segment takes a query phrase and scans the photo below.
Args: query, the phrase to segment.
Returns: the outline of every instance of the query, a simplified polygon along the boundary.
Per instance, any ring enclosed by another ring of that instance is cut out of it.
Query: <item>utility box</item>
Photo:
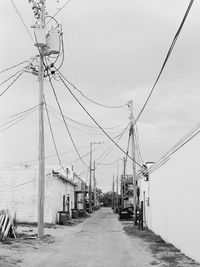
[[[51,30],[48,31],[47,38],[47,46],[49,49],[49,53],[52,54],[59,54],[60,50],[60,34],[61,34],[59,30],[57,30],[52,27]]]
[[[63,225],[67,225],[68,222],[70,218],[70,215],[68,211],[58,211],[59,217],[59,224]]]
[[[35,27],[34,33],[36,41],[35,46],[38,47],[45,47],[46,45],[46,31],[44,27],[37,27],[36,29]]]

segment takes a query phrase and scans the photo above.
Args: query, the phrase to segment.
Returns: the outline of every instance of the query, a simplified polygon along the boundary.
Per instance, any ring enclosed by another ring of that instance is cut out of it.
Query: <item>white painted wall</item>
[[[1,166],[0,171],[0,210],[4,209],[8,209],[12,216],[16,216],[16,220],[19,222],[37,223],[37,219],[38,183],[38,169],[32,167],[26,168],[23,166],[5,165],[7,166]],[[57,212],[63,209],[62,202],[63,195],[69,194],[70,198],[70,212],[74,205],[74,186],[68,183],[63,183],[63,181],[57,177],[53,177],[52,173],[48,171],[49,174],[46,176],[45,187],[44,219],[45,223],[57,223]]]
[[[69,205],[70,217],[71,215],[71,209],[75,208],[74,207],[74,187],[72,184],[64,182],[60,178],[56,177],[54,177],[53,181],[53,185],[52,189],[53,193],[52,192],[53,198],[52,197],[54,203],[53,208],[53,223],[59,222],[58,221],[58,211],[62,211],[63,209],[63,195],[65,195],[67,201],[67,196],[69,196],[70,200]]]
[[[200,155],[200,135],[197,135],[180,149],[172,155],[168,161],[150,175],[149,185],[143,181],[141,183],[141,194],[144,190],[146,197],[145,204],[145,208],[147,211],[146,218],[148,227],[161,236],[164,240],[173,244],[185,254],[199,262],[200,262],[200,180],[200,173],[199,169]],[[147,206],[147,201],[148,193],[150,197],[150,207]],[[149,186],[149,194],[148,192],[148,185]]]

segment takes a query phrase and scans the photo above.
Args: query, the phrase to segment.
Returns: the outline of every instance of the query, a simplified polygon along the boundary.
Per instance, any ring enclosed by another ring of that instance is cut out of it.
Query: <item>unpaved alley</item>
[[[52,228],[51,229],[45,228],[45,233],[48,237],[49,234],[54,237],[54,242],[45,243],[45,241],[34,241],[18,244],[14,242],[10,247],[5,248],[5,245],[1,245],[0,262],[0,266],[20,266],[27,267],[31,266],[44,267],[101,267],[142,267],[155,265],[164,267],[171,266],[190,266],[189,261],[176,265],[174,261],[167,264],[163,261],[157,261],[144,240],[136,236],[129,236],[123,229],[125,225],[131,225],[132,222],[125,221],[123,222],[119,221],[117,215],[113,213],[112,209],[108,208],[103,208],[91,214],[92,216],[76,226],[64,226],[56,229]],[[4,258],[6,260],[3,265],[1,261]],[[193,261],[192,266],[197,266]],[[35,231],[36,229],[30,231]]]
[[[50,252],[42,253],[33,258],[33,254],[29,259],[28,257],[22,266],[37,266],[46,267],[44,266],[53,267],[57,266],[78,267],[97,267],[95,266],[104,267],[118,267],[127,266],[138,267],[149,266],[152,259],[148,252],[144,251],[139,242],[131,240],[125,233],[121,224],[111,209],[103,208],[102,209],[92,214],[91,218],[89,218],[75,228],[70,228],[71,231],[64,232],[62,240],[58,246],[53,248]]]

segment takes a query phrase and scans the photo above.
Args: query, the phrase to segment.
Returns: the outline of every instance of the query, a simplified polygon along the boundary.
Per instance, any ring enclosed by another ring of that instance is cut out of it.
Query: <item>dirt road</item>
[[[70,228],[57,238],[59,244],[47,248],[43,248],[40,252],[34,251],[30,254],[20,266],[27,266],[56,267],[60,266],[73,267],[117,267],[127,266],[136,267],[140,267],[150,266],[153,259],[151,255],[141,246],[141,242],[136,239],[132,239],[126,235],[121,224],[113,213],[111,209],[103,208],[102,209],[92,214],[92,216],[74,228]]]
[[[192,260],[185,256],[177,249],[170,244],[167,244],[152,232],[148,230],[140,231],[133,227],[133,221],[119,221],[116,214],[109,208],[103,208],[93,213],[90,218],[83,220],[78,219],[83,222],[77,225],[78,221],[72,226],[58,226],[49,228],[45,228],[45,238],[42,240],[32,238],[37,231],[37,227],[25,226],[19,227],[18,231],[21,232],[21,238],[13,240],[9,240],[5,243],[0,243],[0,267],[11,267],[15,266],[24,267],[92,267],[148,267],[152,266],[163,267],[182,267],[191,266],[195,267],[200,266]]]

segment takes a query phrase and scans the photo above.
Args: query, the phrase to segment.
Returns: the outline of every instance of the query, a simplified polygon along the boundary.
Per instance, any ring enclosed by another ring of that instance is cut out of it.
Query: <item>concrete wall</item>
[[[53,223],[59,222],[58,221],[58,211],[62,211],[63,209],[63,196],[64,194],[67,201],[67,196],[69,196],[69,207],[70,217],[71,215],[71,209],[75,208],[74,207],[74,186],[71,184],[64,181],[57,177],[54,177],[53,182],[52,193],[53,197],[52,197],[54,205],[53,206]]]
[[[150,175],[149,183],[142,181],[141,184],[141,194],[145,193],[145,202],[146,220],[149,228],[161,236],[164,240],[173,244],[188,256],[200,262],[200,211],[200,174],[199,170],[200,150],[200,135],[197,135],[191,140],[172,155],[170,157],[167,161]],[[149,207],[148,204],[148,197],[150,197]]]
[[[8,209],[11,215],[16,217],[16,221],[20,222],[37,223],[37,216],[38,190],[38,168],[29,167],[27,168],[23,166],[5,165],[7,166],[1,166],[0,171],[0,210],[4,209]],[[57,212],[63,208],[62,201],[63,195],[70,195],[70,209],[74,207],[74,186],[68,183],[64,183],[61,179],[53,176],[51,172],[51,171],[47,173],[51,173],[46,176],[45,185],[45,192],[44,215],[44,219],[45,223],[57,223]]]

